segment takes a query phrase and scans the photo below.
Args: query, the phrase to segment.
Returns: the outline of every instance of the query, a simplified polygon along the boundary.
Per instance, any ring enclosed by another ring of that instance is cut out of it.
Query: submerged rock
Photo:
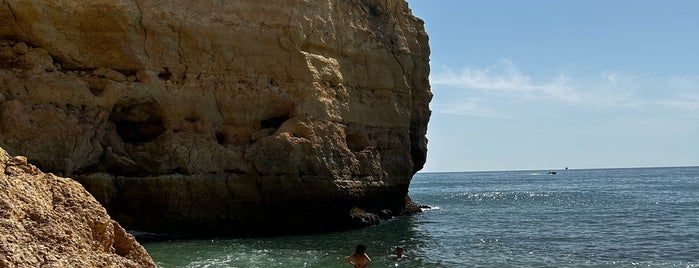
[[[155,267],[153,261],[142,246],[129,234],[107,215],[106,210],[78,183],[70,179],[43,173],[33,165],[27,163],[27,159],[22,156],[11,157],[0,147],[0,267]]]
[[[426,129],[430,114],[429,49],[423,22],[413,16],[405,0],[260,1],[196,2],[181,0],[167,2],[98,0],[94,1],[25,1],[0,5],[0,97],[0,145],[11,153],[25,155],[44,170],[76,178],[124,227],[151,232],[236,234],[322,231],[374,223],[377,217],[391,217],[405,212],[409,184],[413,174],[422,168],[426,157]]]

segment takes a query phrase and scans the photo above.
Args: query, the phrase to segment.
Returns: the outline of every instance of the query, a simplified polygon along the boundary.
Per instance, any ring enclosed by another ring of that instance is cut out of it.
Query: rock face
[[[406,208],[408,187],[413,174],[422,168],[426,158],[426,129],[430,114],[429,49],[423,22],[413,16],[405,0],[272,1],[268,0],[214,1],[134,1],[112,0],[74,1],[42,0],[18,2],[7,0],[0,7],[0,145],[13,154],[23,154],[43,170],[76,178],[124,227],[147,231],[191,233],[267,233],[326,230],[377,222],[377,218],[400,214]]]
[[[18,156],[12,158],[0,147],[0,267],[156,267],[142,246],[137,243],[134,238],[109,217],[105,209],[78,183],[72,180],[40,172],[35,166],[28,164],[26,157]]]

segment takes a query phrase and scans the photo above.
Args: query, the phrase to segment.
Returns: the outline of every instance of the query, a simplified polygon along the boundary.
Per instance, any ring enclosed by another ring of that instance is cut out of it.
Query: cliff
[[[0,147],[0,267],[156,267],[142,246],[129,234],[107,215],[106,210],[78,183],[73,180],[43,173],[34,166],[27,163],[26,157],[18,156],[12,158]]]
[[[426,129],[430,114],[429,49],[423,22],[413,16],[405,0],[255,1],[143,1],[105,0],[83,1],[5,1],[0,6],[0,146],[13,154],[22,154],[43,170],[75,178],[126,228],[157,232],[234,234],[320,231],[374,223],[380,218],[401,214],[406,207],[408,187],[413,174],[422,168],[426,157]]]

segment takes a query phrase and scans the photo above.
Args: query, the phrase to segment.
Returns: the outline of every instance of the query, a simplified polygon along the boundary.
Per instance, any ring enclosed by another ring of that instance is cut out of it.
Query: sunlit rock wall
[[[29,161],[47,171],[76,178],[127,228],[160,232],[201,233],[280,233],[327,230],[377,222],[378,218],[400,214],[404,210],[411,176],[423,166],[426,156],[426,129],[430,114],[429,47],[422,21],[414,17],[404,0],[256,1],[129,1],[107,0],[85,1],[6,1],[0,7],[0,146],[13,154],[27,155]]]

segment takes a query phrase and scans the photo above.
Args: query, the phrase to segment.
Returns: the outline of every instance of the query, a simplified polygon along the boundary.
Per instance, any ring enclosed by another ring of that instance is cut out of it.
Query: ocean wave
[[[435,206],[427,205],[428,206],[424,206],[420,208],[422,212],[433,210],[439,210],[440,208],[439,206]]]

